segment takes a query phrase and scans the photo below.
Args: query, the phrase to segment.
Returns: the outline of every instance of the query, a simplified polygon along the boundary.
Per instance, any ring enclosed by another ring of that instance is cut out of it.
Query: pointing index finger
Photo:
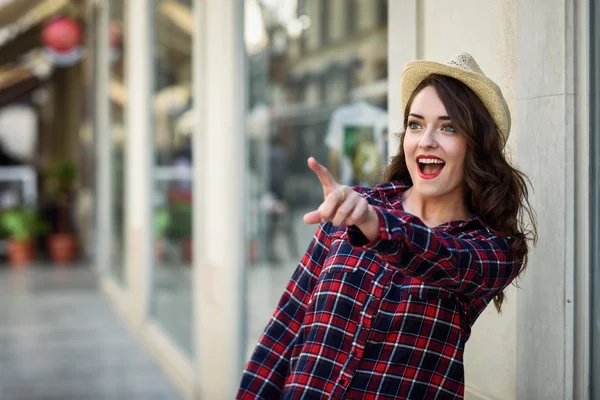
[[[323,186],[334,187],[337,183],[333,177],[326,168],[314,159],[314,157],[309,157],[308,161],[308,165],[312,171],[316,174]]]

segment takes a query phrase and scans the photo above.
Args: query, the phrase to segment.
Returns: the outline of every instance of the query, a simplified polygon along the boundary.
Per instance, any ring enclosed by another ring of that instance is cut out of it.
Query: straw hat
[[[477,94],[484,104],[496,123],[504,140],[504,145],[509,137],[511,121],[510,111],[502,93],[497,84],[487,77],[470,54],[462,53],[446,64],[429,61],[423,61],[419,60],[410,62],[406,65],[402,74],[401,85],[402,106],[405,111],[409,99],[414,91],[423,80],[432,74],[437,74],[452,77],[462,82]]]

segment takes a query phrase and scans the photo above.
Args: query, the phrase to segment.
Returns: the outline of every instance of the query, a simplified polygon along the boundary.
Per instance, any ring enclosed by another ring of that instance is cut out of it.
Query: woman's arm
[[[304,215],[304,222],[310,224],[329,221],[336,227],[344,223],[349,227],[350,243],[355,247],[376,252],[394,266],[406,274],[439,286],[473,297],[492,297],[502,291],[519,273],[521,261],[512,256],[510,238],[492,233],[483,228],[480,234],[468,239],[459,239],[442,231],[429,228],[418,218],[402,211],[381,208],[373,203],[378,203],[372,195],[357,188],[350,188],[336,182],[327,169],[311,157],[308,161],[308,165],[318,177],[323,187],[324,201],[317,209]]]
[[[369,206],[376,217],[376,228],[373,232],[371,217],[364,227],[368,235],[356,226],[349,228],[350,243],[355,247],[376,252],[392,265],[409,275],[425,281],[471,297],[492,297],[504,289],[518,274],[520,267],[520,261],[514,258],[511,253],[510,238],[489,232],[467,239],[459,239],[447,233],[428,227],[417,217],[399,210],[390,210]]]
[[[328,252],[331,241],[328,232],[332,224],[319,225],[314,237],[296,270],[288,284],[271,319],[261,337],[245,369],[236,399],[263,399],[267,400],[279,398],[284,387],[286,377],[288,373],[290,359],[295,340],[302,324],[309,300],[311,296]]]

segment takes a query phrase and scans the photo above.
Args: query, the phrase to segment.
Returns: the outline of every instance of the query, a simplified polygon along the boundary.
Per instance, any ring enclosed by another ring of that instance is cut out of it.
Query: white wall
[[[245,162],[244,121],[245,77],[243,68],[242,9],[240,0],[201,1],[196,24],[200,42],[194,54],[197,79],[194,84],[195,106],[200,111],[197,117],[198,129],[194,144],[198,162],[194,163],[195,180],[194,192],[202,194],[194,197],[194,234],[197,239],[195,245],[194,285],[195,349],[197,353],[195,398],[215,400],[234,398],[241,376],[245,351],[242,343],[245,293],[245,237],[244,226]]]
[[[474,56],[484,72],[498,83],[506,98],[513,115],[513,126],[508,146],[512,153],[516,152],[518,132],[516,125],[517,116],[516,61],[516,0],[455,0],[450,7],[446,0],[404,0],[390,6],[390,21],[403,27],[390,33],[390,70],[392,74],[400,69],[399,60],[407,61],[414,58],[445,62],[460,52],[467,52]],[[465,358],[467,399],[516,399],[516,318],[517,290],[512,286],[506,292],[507,296],[502,315],[498,315],[493,306],[488,307],[475,325],[470,339],[467,344]],[[391,132],[398,128],[402,118],[401,109],[395,93],[390,93]],[[392,77],[390,83],[390,90],[394,90],[399,81]],[[412,39],[415,43],[402,43]]]
[[[539,243],[531,255],[531,264],[522,283],[523,289],[518,296],[517,324],[519,332],[517,340],[517,395],[523,399],[573,399],[573,276],[575,261],[575,194],[576,190],[575,167],[575,112],[574,2],[566,0],[550,0],[542,1],[518,0],[517,31],[519,42],[517,49],[519,64],[517,79],[518,91],[519,129],[528,132],[518,138],[519,146],[528,156],[519,158],[520,166],[531,176],[535,190],[531,201],[538,214]]]

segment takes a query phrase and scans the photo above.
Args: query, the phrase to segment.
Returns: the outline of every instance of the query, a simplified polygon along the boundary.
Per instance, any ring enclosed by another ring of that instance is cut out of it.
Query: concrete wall
[[[535,192],[532,197],[532,203],[538,214],[539,245],[531,254],[531,262],[518,296],[517,319],[518,334],[517,341],[517,393],[519,399],[573,399],[573,305],[574,234],[575,224],[574,205],[576,184],[574,169],[575,160],[574,101],[574,2],[566,0],[547,0],[541,1],[517,0],[518,72],[517,76],[518,112],[517,129],[523,133],[518,138],[518,146],[524,154],[519,160],[520,167],[531,177]]]
[[[515,154],[519,130],[515,123],[517,119],[516,56],[516,0],[456,0],[449,6],[445,0],[406,0],[390,6],[390,43],[391,73],[402,68],[401,63],[415,58],[446,62],[459,52],[467,52],[473,55],[484,72],[499,84],[513,113],[513,126],[508,146],[511,152]],[[516,339],[517,331],[516,318],[517,290],[512,286],[506,292],[507,298],[502,315],[498,315],[493,306],[488,307],[475,325],[467,347],[465,356],[467,399],[516,399]],[[396,93],[390,93],[390,122],[391,132],[397,131],[401,124],[401,109]],[[390,91],[399,86],[399,82],[393,76],[390,81]],[[394,24],[402,25],[403,29],[393,32]],[[404,42],[413,39],[415,44]]]

